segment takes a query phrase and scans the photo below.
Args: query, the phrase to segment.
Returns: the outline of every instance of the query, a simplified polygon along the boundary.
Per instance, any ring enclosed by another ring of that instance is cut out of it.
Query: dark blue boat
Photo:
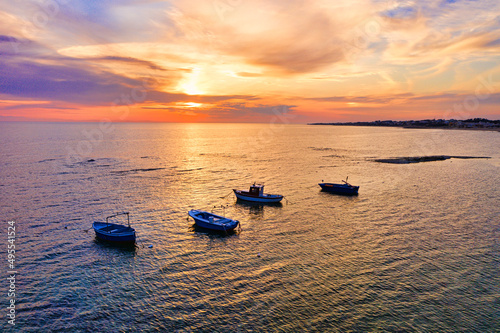
[[[326,183],[320,183],[318,184],[322,189],[324,191],[337,194],[348,195],[356,195],[358,194],[359,186],[354,186],[348,183],[346,178],[345,182],[343,179],[344,184]]]
[[[233,230],[239,225],[239,221],[226,218],[209,212],[198,210],[190,210],[188,214],[193,218],[197,226],[208,229],[219,231],[223,231],[228,232]]]
[[[135,230],[130,225],[129,215],[128,211],[123,213],[119,213],[111,216],[106,217],[106,222],[94,222],[92,226],[98,239],[103,240],[108,242],[126,244],[134,244],[136,240],[136,235]],[[109,219],[120,215],[127,215],[128,226],[108,222]]]

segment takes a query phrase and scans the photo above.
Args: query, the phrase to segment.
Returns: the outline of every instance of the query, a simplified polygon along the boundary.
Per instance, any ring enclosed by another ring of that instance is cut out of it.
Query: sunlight
[[[205,93],[197,87],[197,83],[198,79],[201,69],[197,67],[193,67],[192,71],[188,77],[183,82],[180,86],[180,90],[189,95],[199,95]]]
[[[184,107],[193,108],[197,108],[203,105],[202,103],[190,102],[187,102],[183,103],[179,103],[178,102],[179,106]]]
[[[195,83],[191,82],[187,82],[181,86],[181,90],[185,93],[189,95],[199,95],[203,93],[202,91],[197,88]]]

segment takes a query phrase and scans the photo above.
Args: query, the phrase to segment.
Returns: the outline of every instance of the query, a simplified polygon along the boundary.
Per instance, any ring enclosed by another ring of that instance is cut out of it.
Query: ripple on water
[[[4,136],[3,145],[1,206],[3,218],[18,223],[16,264],[20,272],[17,327],[24,332],[99,332],[105,327],[117,332],[236,332],[240,331],[307,332],[365,332],[406,331],[453,332],[462,331],[493,332],[498,326],[499,247],[498,208],[498,171],[490,162],[498,158],[498,138],[490,133],[444,132],[437,145],[418,130],[345,128],[284,125],[276,140],[260,142],[258,147],[247,148],[248,138],[261,130],[263,125],[205,124],[122,124],[82,162],[67,165],[62,153],[75,142],[75,134],[85,128],[83,124],[43,125],[62,138],[46,146],[17,145]],[[95,240],[94,232],[84,232],[95,221],[121,211],[130,211],[132,223],[138,233],[138,248],[131,249],[116,248]],[[224,204],[226,215],[240,220],[243,231],[226,237],[195,229],[186,219],[188,209],[211,209]],[[255,181],[264,182],[269,193],[283,193],[289,201],[279,206],[256,206],[237,203],[230,189],[246,187]],[[375,163],[365,160],[382,156],[419,156],[423,146],[435,149],[425,155],[467,156],[474,155],[494,156],[492,160],[461,159],[404,165]],[[358,197],[345,197],[321,192],[317,184],[322,179],[338,182],[346,177],[361,188]]]

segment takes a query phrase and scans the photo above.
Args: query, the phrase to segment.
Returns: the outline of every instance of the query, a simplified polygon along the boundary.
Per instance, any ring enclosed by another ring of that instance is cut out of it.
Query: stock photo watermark
[[[46,27],[59,13],[61,9],[61,5],[65,5],[69,2],[66,0],[46,0],[42,1],[37,1],[35,9],[28,19],[29,24],[24,24],[20,31],[21,35],[24,40],[30,40],[25,36],[30,36],[36,31],[40,31]],[[25,42],[21,39],[11,37],[9,42],[15,53],[19,53],[19,46]]]
[[[218,16],[221,21],[224,21],[228,14],[229,14],[235,11],[239,5],[244,1],[242,0],[218,0],[213,2],[213,6]]]
[[[476,79],[479,81],[474,91],[474,94],[467,95],[461,102],[454,104],[452,109],[449,110],[444,113],[444,117],[445,119],[449,117],[454,118],[461,120],[467,119],[471,117],[471,113],[477,111],[480,107],[482,101],[485,101],[492,96],[495,92],[496,87],[499,82],[493,80],[491,72],[486,79],[484,76],[480,76]]]
[[[374,18],[359,25],[354,29],[351,36],[341,44],[341,49],[345,60],[349,62],[353,60],[355,56],[363,51],[370,43],[375,41],[380,36],[382,24],[379,20]]]
[[[7,241],[6,245],[7,249],[7,255],[6,260],[8,264],[7,277],[8,292],[7,294],[8,298],[7,315],[9,325],[15,325],[16,315],[16,282],[17,272],[15,263],[16,261],[16,230],[15,221],[7,221]]]

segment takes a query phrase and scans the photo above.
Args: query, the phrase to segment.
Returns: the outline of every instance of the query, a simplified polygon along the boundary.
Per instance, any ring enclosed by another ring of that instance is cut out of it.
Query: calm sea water
[[[114,124],[110,128],[92,124],[0,123],[0,205],[1,235],[1,331],[38,332],[482,332],[500,332],[500,132],[262,124]],[[96,242],[91,223],[120,211],[129,211],[138,235],[138,247],[132,251]],[[240,220],[242,231],[229,237],[193,229],[193,221],[187,219],[188,209],[210,209],[223,204],[226,216]],[[16,222],[16,324],[13,328],[7,321],[7,221]],[[265,183],[267,192],[286,195],[282,206],[254,206],[237,203],[230,190],[246,188],[255,181]],[[488,156],[492,159],[460,159],[404,165],[382,164],[370,160],[376,158],[438,154]],[[351,183],[360,186],[359,197],[346,197],[320,192],[318,181],[339,182],[348,175]]]

